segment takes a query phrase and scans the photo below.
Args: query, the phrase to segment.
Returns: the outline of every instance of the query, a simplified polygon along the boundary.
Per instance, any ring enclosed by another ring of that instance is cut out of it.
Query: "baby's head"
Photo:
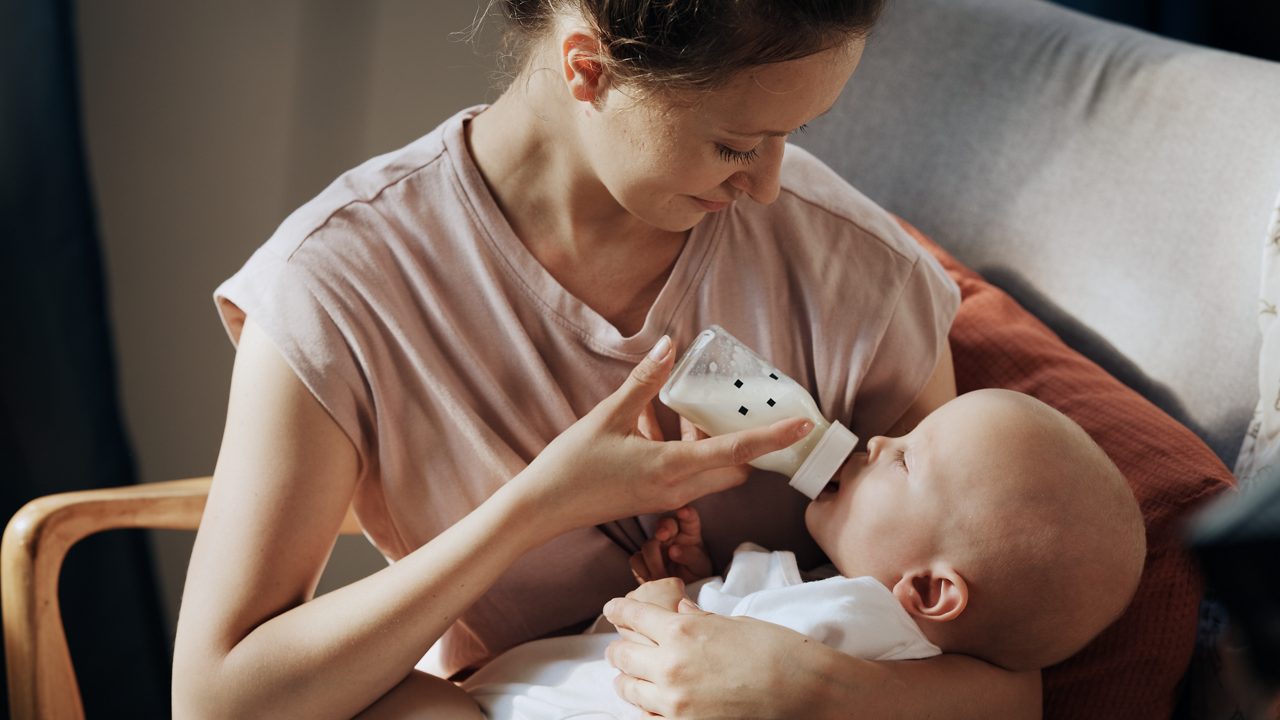
[[[806,523],[812,535],[844,576],[872,576],[887,585],[932,641],[945,651],[972,655],[1012,670],[1042,668],[1073,655],[1121,614],[1137,588],[1145,557],[1145,530],[1135,498],[1115,465],[1081,428],[1064,415],[1028,395],[1004,390],[981,390],[962,395],[928,415],[911,433],[899,438],[876,437],[846,463],[833,483],[807,508]]]

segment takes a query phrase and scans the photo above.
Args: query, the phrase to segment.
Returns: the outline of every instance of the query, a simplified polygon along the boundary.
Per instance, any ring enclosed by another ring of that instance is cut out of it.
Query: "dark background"
[[[93,198],[85,166],[73,5],[70,0],[0,0],[0,288],[8,308],[0,385],[0,517],[8,518],[30,499],[49,493],[133,483],[137,475],[118,400],[117,377]],[[70,551],[59,595],[88,717],[164,717],[169,711],[169,658],[150,553],[143,533],[121,531],[90,538]],[[1280,0],[1061,0],[1060,4],[1186,41],[1280,61]],[[0,686],[0,698],[7,710],[7,689]]]
[[[1052,0],[1058,4],[1180,40],[1274,60],[1280,60],[1280,0]]]

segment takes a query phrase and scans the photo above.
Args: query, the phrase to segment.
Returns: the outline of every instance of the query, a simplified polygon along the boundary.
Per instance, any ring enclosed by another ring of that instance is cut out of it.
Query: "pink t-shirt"
[[[782,169],[780,199],[766,207],[744,199],[695,226],[640,331],[628,338],[564,289],[534,258],[505,221],[467,149],[463,125],[480,107],[465,110],[403,149],[373,159],[342,176],[288,218],[241,270],[215,290],[216,305],[234,342],[248,314],[264,329],[282,355],[352,441],[359,455],[361,472],[353,505],[367,536],[390,561],[410,553],[472,510],[535,457],[551,440],[615,389],[664,333],[681,348],[710,323],[720,324],[811,391],[826,417],[841,420],[863,439],[885,431],[906,410],[930,375],[958,305],[958,291],[940,267],[884,212],[804,150],[788,145]],[[450,673],[520,643],[593,618],[608,599],[634,588],[627,559],[645,538],[653,518],[634,518],[569,533],[521,558],[456,624],[443,640],[442,659]],[[803,568],[818,564],[821,554],[803,529],[805,499],[778,476],[757,471],[744,486],[697,502],[711,555],[721,564],[746,539],[797,554]]]

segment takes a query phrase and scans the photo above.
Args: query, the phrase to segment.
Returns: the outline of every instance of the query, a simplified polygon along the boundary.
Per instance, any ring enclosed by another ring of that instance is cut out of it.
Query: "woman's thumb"
[[[669,336],[664,335],[655,345],[646,356],[632,371],[621,387],[614,393],[613,398],[620,411],[625,411],[632,420],[644,411],[644,406],[652,400],[668,377],[671,368],[672,344]]]
[[[697,605],[687,598],[682,598],[677,607],[677,612],[684,614],[708,614]]]

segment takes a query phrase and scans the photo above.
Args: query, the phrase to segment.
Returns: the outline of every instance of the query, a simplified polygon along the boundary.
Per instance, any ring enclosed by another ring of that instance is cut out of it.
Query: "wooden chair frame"
[[[13,719],[48,718],[83,720],[82,702],[62,623],[58,595],[58,576],[67,553],[76,542],[95,533],[116,529],[157,529],[196,530],[203,512],[212,478],[197,478],[55,494],[34,499],[15,514],[6,527],[0,547],[0,583],[3,593],[3,620],[10,712]],[[342,534],[360,534],[360,529],[349,509],[342,527]]]

